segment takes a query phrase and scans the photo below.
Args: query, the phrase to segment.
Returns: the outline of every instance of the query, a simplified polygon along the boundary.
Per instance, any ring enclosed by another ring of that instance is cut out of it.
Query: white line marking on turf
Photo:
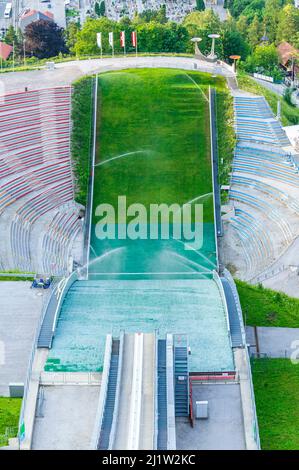
[[[142,150],[138,151],[130,152],[123,154],[119,155],[103,161],[96,164],[95,167],[103,165],[117,159],[127,156],[133,155],[135,154],[146,153],[146,151]]]
[[[207,102],[209,103],[209,99],[206,96],[201,88],[189,74],[185,72],[185,74],[195,85],[200,91],[204,97]]]
[[[209,196],[213,194],[213,192],[211,192],[198,196],[195,198],[187,202],[182,205],[182,208],[186,206],[188,204],[192,204],[194,202],[207,196]]]

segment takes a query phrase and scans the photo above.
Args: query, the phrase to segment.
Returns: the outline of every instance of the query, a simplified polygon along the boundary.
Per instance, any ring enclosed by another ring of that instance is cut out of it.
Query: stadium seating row
[[[286,135],[279,122],[275,120],[270,108],[263,97],[237,96],[234,103],[235,111],[235,122],[237,137],[229,196],[234,208],[234,215],[230,220],[231,226],[239,238],[243,247],[244,258],[246,265],[246,271],[243,278],[252,279],[269,265],[275,257],[277,247],[273,245],[280,240],[281,246],[288,246],[293,240],[295,235],[292,230],[292,225],[288,218],[288,214],[299,215],[299,202],[287,192],[287,187],[299,189],[299,176],[297,167],[284,149],[290,145]],[[269,235],[267,227],[271,227],[272,233],[275,237]]]
[[[82,225],[78,218],[79,207],[74,203],[74,192],[70,153],[71,109],[72,87],[57,87],[48,89],[27,91],[5,95],[0,104],[0,225],[9,238],[6,246],[10,247],[11,256],[7,256],[3,249],[0,255],[0,269],[17,268],[23,270],[43,272],[43,268],[47,274],[63,274],[67,271],[68,260],[74,240],[82,232]]]

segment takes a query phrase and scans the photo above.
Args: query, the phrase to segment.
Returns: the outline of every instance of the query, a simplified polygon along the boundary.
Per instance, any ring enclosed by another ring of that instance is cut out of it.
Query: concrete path
[[[247,326],[246,329],[246,337],[247,341],[251,346],[251,352],[256,354],[259,350],[260,354],[275,358],[290,358],[292,354],[299,359],[299,328],[266,327],[257,327],[255,336],[254,327]]]
[[[41,313],[44,292],[36,289],[30,289],[31,282],[25,281],[18,281],[14,282],[6,281],[0,281],[0,303],[1,307],[0,322],[0,396],[8,396],[9,392],[8,386],[10,382],[25,382],[27,372],[28,364],[32,349],[32,343],[34,338]]]
[[[85,450],[89,449],[96,411],[100,387],[98,386],[84,386],[80,385],[76,386],[64,385],[66,386],[53,386],[43,387],[44,394],[44,398],[39,411],[39,416],[35,420],[32,448],[34,450]]]
[[[263,285],[274,290],[281,291],[292,297],[299,297],[299,278],[298,274],[299,258],[299,236],[293,242],[278,258],[275,262],[262,273],[252,280],[255,282],[262,282]]]
[[[84,75],[131,68],[174,68],[188,70],[196,70],[209,73],[215,73],[226,77],[233,76],[232,68],[225,64],[222,66],[216,65],[190,57],[164,57],[156,56],[154,57],[144,57],[110,58],[73,61],[62,63],[58,63],[53,71],[49,71],[44,69],[24,72],[12,72],[0,74],[0,96],[9,93],[17,91],[24,91],[25,86],[30,90],[58,86],[62,86],[69,85]]]
[[[245,443],[240,388],[239,384],[218,384],[211,384],[193,385],[193,395],[194,413],[195,411],[195,401],[208,400],[209,406],[209,418],[200,420],[196,419],[193,429],[190,425],[188,418],[176,418],[177,450],[245,450]]]

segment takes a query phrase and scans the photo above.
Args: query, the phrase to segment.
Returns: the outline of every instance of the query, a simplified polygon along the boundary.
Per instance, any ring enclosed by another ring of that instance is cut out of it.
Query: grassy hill
[[[142,69],[103,74],[99,78],[99,105],[97,163],[116,158],[110,162],[97,167],[95,174],[94,203],[107,202],[116,205],[118,195],[127,195],[128,204],[138,202],[148,207],[153,203],[177,203],[181,205],[203,194],[209,194],[204,198],[205,208],[205,221],[213,222],[212,183],[208,103],[207,99],[208,89],[211,79],[210,75],[176,70],[150,69]],[[222,80],[218,80],[219,86],[223,86]]]
[[[298,432],[299,416],[299,364],[293,364],[289,359],[257,359],[252,361],[252,370],[257,411],[262,449],[267,450],[298,450],[299,446],[299,436]]]
[[[290,297],[283,293],[271,290],[262,286],[255,286],[236,279],[236,283],[239,295],[244,317],[246,317],[246,324],[256,326],[298,327],[299,327],[299,299]]]

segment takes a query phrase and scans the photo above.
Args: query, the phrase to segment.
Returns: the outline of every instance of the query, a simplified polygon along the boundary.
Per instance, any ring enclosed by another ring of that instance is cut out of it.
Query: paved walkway
[[[176,418],[176,426],[177,450],[244,450],[245,446],[244,430],[240,390],[240,384],[218,384],[211,384],[193,385],[193,394],[194,414],[196,401],[208,400],[209,411],[209,415],[208,419],[195,419],[193,429],[190,425],[188,418]]]
[[[100,387],[96,386],[67,386],[54,386],[44,387],[44,400],[39,411],[39,416],[35,420],[32,448],[34,450],[88,450],[90,447],[91,436],[93,430]]]
[[[0,324],[0,396],[8,396],[9,392],[8,386],[10,382],[25,382],[29,360],[32,348],[32,343],[34,338],[42,308],[42,291],[34,289],[30,289],[30,282],[22,281],[11,282],[9,281],[0,281],[0,301],[1,305]]]
[[[45,69],[22,72],[13,72],[5,73],[0,75],[0,95],[17,91],[24,91],[25,86],[29,89],[38,89],[56,86],[62,86],[69,85],[74,81],[85,75],[130,68],[174,68],[186,70],[194,70],[195,68],[199,71],[210,73],[215,73],[226,77],[233,76],[231,68],[226,65],[220,66],[190,57],[170,57],[156,56],[154,57],[139,57],[92,59],[91,60],[73,61],[56,64],[55,69],[51,71]]]
[[[299,238],[298,236],[287,249],[273,264],[257,277],[253,280],[257,282],[262,282],[265,287],[270,288],[274,290],[281,291],[292,297],[299,297],[299,278],[298,274],[299,258]]]
[[[255,336],[254,327],[246,327],[246,335],[247,341],[251,346],[251,353],[257,353],[257,343],[258,345],[259,354],[265,354],[270,357],[279,358],[290,358],[291,354],[298,350],[297,357],[299,360],[299,328],[266,327],[257,327]]]

